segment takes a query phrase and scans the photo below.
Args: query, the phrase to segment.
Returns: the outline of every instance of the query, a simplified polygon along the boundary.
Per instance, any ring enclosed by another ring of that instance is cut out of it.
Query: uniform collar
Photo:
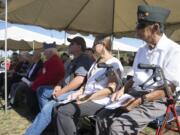
[[[155,48],[158,50],[166,50],[167,48],[166,44],[167,46],[167,39],[168,39],[164,33],[158,42]]]

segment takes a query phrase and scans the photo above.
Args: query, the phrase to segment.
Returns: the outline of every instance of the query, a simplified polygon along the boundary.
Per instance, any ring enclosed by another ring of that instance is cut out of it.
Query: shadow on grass
[[[13,107],[12,109],[14,109],[18,114],[27,119],[27,120],[32,122],[36,116],[37,115],[32,114],[27,106],[28,105],[22,104],[17,107]]]
[[[7,112],[13,110],[17,113],[22,117],[27,119],[28,121],[32,122],[36,115],[32,115],[34,114],[30,113],[30,109],[26,106],[28,105],[21,103],[23,104],[18,105],[20,106],[14,107],[8,107],[8,108]],[[4,99],[0,98],[0,109],[1,111],[5,111],[5,104],[4,106],[5,102]]]

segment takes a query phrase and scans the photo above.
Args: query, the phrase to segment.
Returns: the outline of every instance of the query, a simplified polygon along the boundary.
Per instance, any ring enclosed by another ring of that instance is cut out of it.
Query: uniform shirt
[[[34,91],[36,91],[37,88],[42,85],[49,85],[54,86],[58,84],[58,82],[64,78],[64,66],[62,61],[57,55],[53,55],[51,58],[44,62],[43,67],[40,73],[35,80],[32,85],[31,88]]]
[[[91,67],[88,73],[87,80],[85,87],[84,94],[87,95],[97,92],[99,90],[101,90],[107,87],[108,85],[108,78],[105,74],[107,70],[106,68],[99,68],[97,67],[97,63],[95,62]],[[108,64],[112,65],[115,70],[119,70],[118,69],[122,72],[121,73],[123,72],[123,68],[121,63],[117,58],[113,57],[112,58],[106,61],[105,63]],[[98,100],[93,100],[93,102],[100,104],[107,105],[105,104],[109,103],[110,98],[109,97],[105,97],[105,98]]]
[[[180,46],[176,43],[166,37],[164,33],[154,49],[150,50],[147,44],[146,46],[145,46],[139,49],[135,58],[133,67],[134,71],[134,76],[133,78],[134,82],[133,87],[137,87],[146,81],[152,74],[152,70],[138,69],[137,65],[140,63],[147,64],[151,64],[158,65],[163,69],[165,76],[169,83],[173,83],[176,87],[179,87],[180,85],[180,63],[178,62],[180,58]],[[147,90],[153,90],[154,87],[162,85],[162,82],[158,83],[156,83],[151,86],[152,87],[147,88]],[[147,85],[151,84],[152,82],[151,80]]]

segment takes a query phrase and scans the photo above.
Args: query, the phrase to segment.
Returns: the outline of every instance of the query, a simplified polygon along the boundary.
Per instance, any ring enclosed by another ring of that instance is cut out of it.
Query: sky
[[[84,37],[87,43],[87,46],[90,47],[92,46],[94,38],[92,35],[88,36],[83,36],[80,34],[71,35],[67,33],[63,32],[65,31],[60,32],[55,30],[50,30],[42,28],[43,27],[29,25],[13,24],[13,26],[14,26],[27,30],[31,31],[36,33],[43,34],[52,38],[59,38],[63,39],[63,43],[68,44],[67,40],[64,40],[68,37],[73,38],[73,37],[79,35],[77,36],[81,36]],[[141,40],[140,40],[134,38],[130,38],[125,37],[118,39],[114,39],[114,41],[115,41],[129,45],[135,47],[139,47],[145,44],[146,43]],[[2,22],[0,19],[0,30],[4,29],[5,28],[5,24],[3,20]],[[4,55],[4,54],[3,50],[0,50],[0,57],[3,57]],[[8,56],[12,54],[12,51],[9,51],[8,54]],[[12,26],[12,24],[8,24],[9,27]]]

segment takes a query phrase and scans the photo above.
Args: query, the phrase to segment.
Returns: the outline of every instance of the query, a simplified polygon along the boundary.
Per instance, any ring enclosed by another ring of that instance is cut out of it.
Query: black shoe
[[[9,110],[13,108],[11,104],[9,102],[7,105],[7,110]],[[5,105],[4,105],[0,108],[3,108],[5,111]]]
[[[7,107],[8,110],[12,109],[14,107],[10,104],[8,104]]]

